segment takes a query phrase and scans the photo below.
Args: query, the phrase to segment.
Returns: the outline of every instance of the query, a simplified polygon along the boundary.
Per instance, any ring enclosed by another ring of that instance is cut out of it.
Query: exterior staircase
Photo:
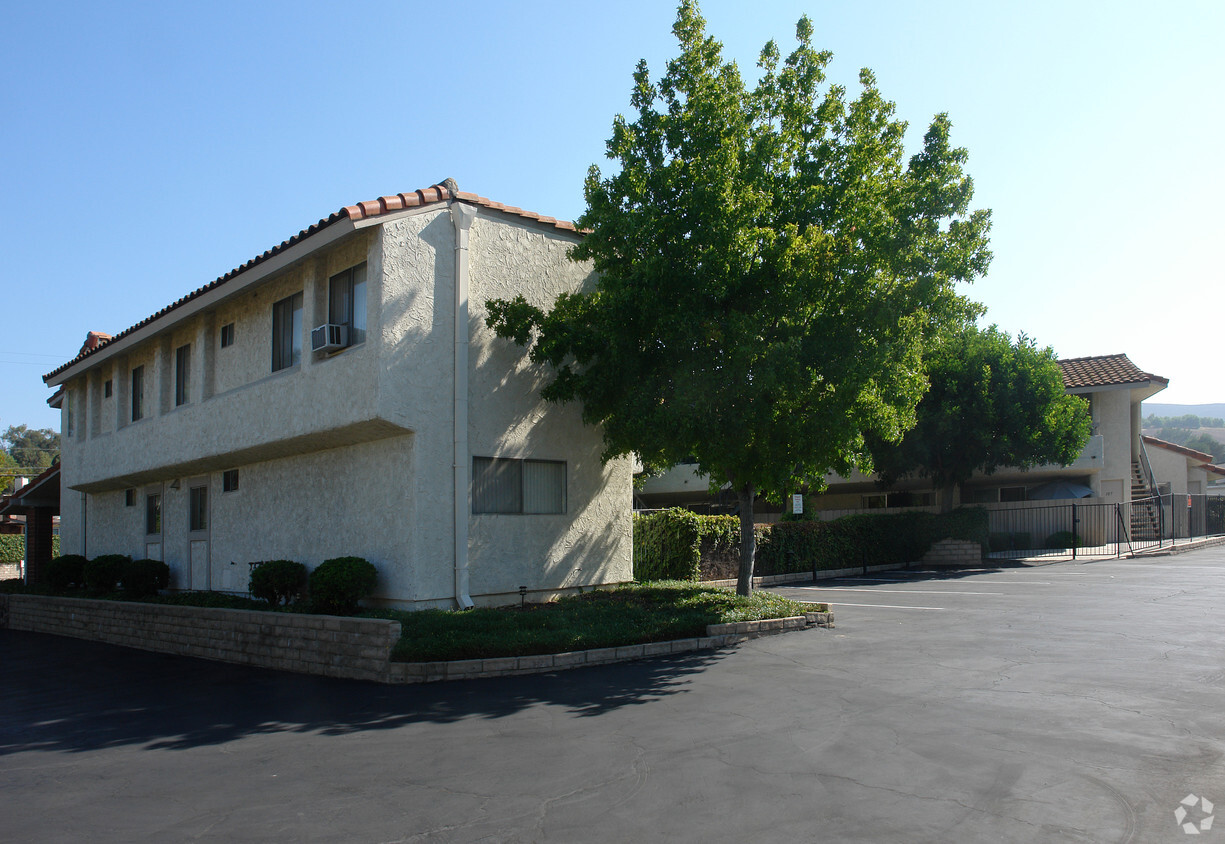
[[[1132,541],[1145,542],[1157,542],[1161,537],[1161,500],[1155,497],[1155,492],[1149,485],[1137,460],[1132,462],[1130,525]]]

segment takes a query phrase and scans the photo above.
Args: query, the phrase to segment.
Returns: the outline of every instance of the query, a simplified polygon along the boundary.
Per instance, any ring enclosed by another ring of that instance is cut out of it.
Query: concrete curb
[[[872,573],[903,569],[913,564],[898,564],[894,563],[865,566],[858,566],[836,569],[800,572],[765,576],[757,576],[753,578],[754,587],[765,587],[804,582],[813,582],[817,580],[842,578],[867,573]],[[726,588],[734,588],[737,584],[737,579],[723,579],[717,580],[701,581],[701,585],[716,586]]]
[[[701,637],[553,654],[434,662],[399,663],[391,662],[384,682],[390,684],[408,684],[546,673],[576,668],[639,660],[646,658],[705,650],[722,649],[752,638],[818,627],[834,627],[834,615],[832,610],[785,618],[707,625],[706,636]]]

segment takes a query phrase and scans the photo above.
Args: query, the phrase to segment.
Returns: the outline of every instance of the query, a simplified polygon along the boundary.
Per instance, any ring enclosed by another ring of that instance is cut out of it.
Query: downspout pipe
[[[468,443],[469,308],[469,242],[470,228],[476,213],[474,206],[452,200],[450,211],[455,231],[454,273],[455,289],[453,408],[454,431],[453,446],[454,498],[454,598],[459,609],[471,608],[474,604],[469,592],[468,556],[470,507],[469,500],[471,462]]]

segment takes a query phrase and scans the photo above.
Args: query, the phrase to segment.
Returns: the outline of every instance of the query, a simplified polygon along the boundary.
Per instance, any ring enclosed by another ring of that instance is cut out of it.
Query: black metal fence
[[[1099,503],[1069,503],[990,510],[990,555],[997,558],[1047,556],[1115,556],[1210,536],[1225,535],[1225,496],[1166,494],[1119,504]]]

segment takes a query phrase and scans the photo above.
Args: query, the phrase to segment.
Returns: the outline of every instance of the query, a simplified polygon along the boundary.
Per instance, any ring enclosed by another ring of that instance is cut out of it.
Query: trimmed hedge
[[[120,579],[123,567],[131,562],[131,558],[127,555],[109,554],[96,557],[88,561],[84,566],[84,584],[87,591],[96,594],[102,594],[113,592],[116,588]]]
[[[120,578],[125,598],[137,599],[155,596],[159,591],[168,587],[170,571],[168,565],[161,561],[149,559],[123,561],[120,567]]]
[[[254,598],[265,601],[274,607],[281,604],[289,605],[298,599],[307,582],[307,569],[302,563],[282,559],[255,563],[250,576],[249,591]]]
[[[324,561],[309,576],[310,601],[314,612],[325,614],[348,615],[357,611],[359,601],[373,592],[377,582],[377,570],[373,564],[360,557],[341,557]]]
[[[83,555],[71,554],[52,558],[45,571],[46,587],[56,594],[68,591],[74,587],[84,587],[84,568],[88,561]]]
[[[0,563],[18,563],[25,559],[25,536],[20,534],[14,535],[13,534],[0,535]],[[52,556],[59,556],[59,535],[52,535]]]
[[[797,521],[763,525],[758,528],[758,548],[754,574],[761,576],[877,565],[901,564],[918,561],[939,540],[949,538],[975,541],[985,548],[988,543],[988,513],[980,508],[965,508],[945,514],[911,511],[892,514],[859,514],[844,517],[831,522]]]
[[[947,538],[971,540],[988,547],[988,512],[980,508],[965,508],[946,514],[911,511],[893,514],[858,514],[832,521],[798,520],[756,526],[757,552],[753,574],[763,576],[886,564],[902,564],[920,560],[936,541]],[[739,558],[739,520],[731,516],[701,516],[677,509],[634,517],[634,575],[636,580],[676,579],[682,580],[734,578]]]
[[[679,507],[648,515],[635,515],[633,519],[633,560],[634,578],[638,581],[671,580],[698,581],[702,575],[703,544],[708,555],[720,551],[734,553],[738,560],[739,526],[738,519],[731,516],[701,516]]]
[[[5,535],[0,535],[0,563],[4,563],[8,564],[21,562],[24,558],[24,549],[25,547],[24,536],[19,534],[16,535],[9,534]]]

